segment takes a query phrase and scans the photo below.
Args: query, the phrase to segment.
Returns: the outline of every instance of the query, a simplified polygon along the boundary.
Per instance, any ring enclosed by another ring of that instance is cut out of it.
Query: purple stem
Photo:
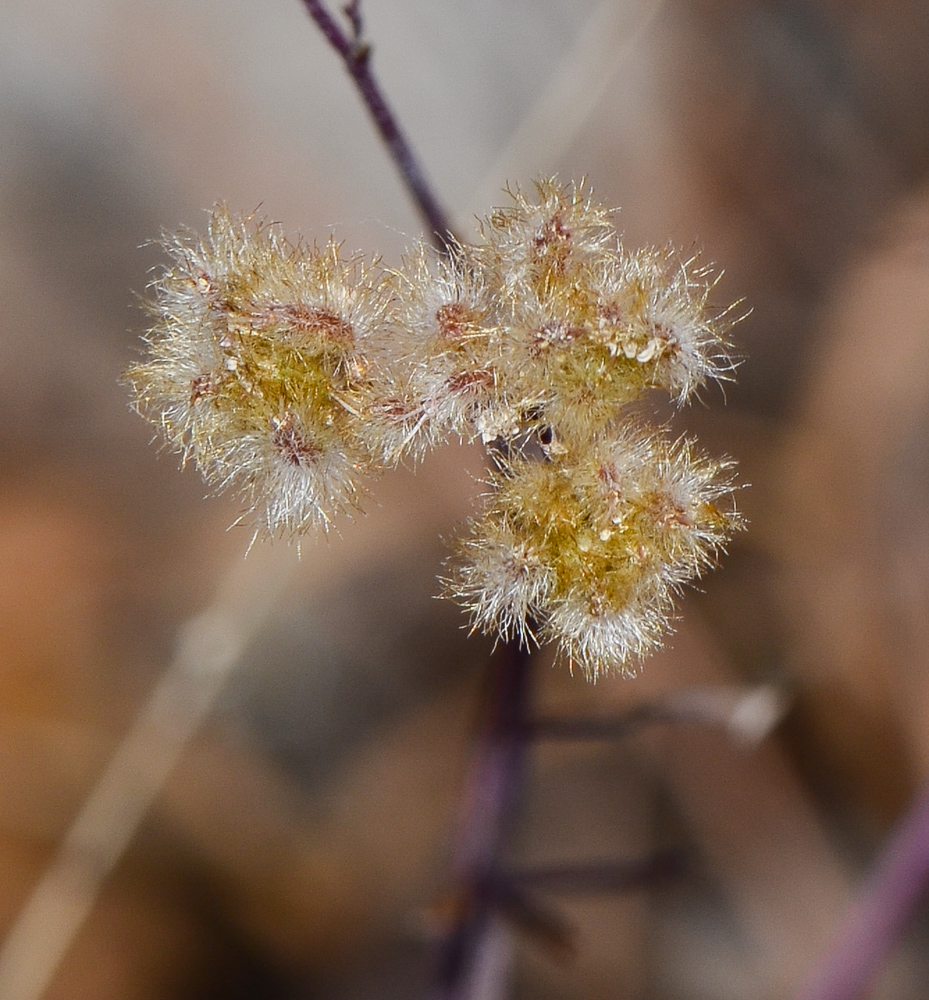
[[[540,718],[527,722],[525,738],[537,741],[553,741],[564,740],[573,741],[622,739],[649,724],[679,721],[678,717],[659,706],[644,704],[627,711],[617,718]]]
[[[798,996],[798,1000],[857,1000],[872,984],[917,908],[929,885],[929,785],[928,783],[885,844],[853,910],[805,988]]]
[[[452,864],[451,878],[459,896],[455,920],[442,944],[440,960],[438,1000],[469,1000],[476,966],[491,928],[490,919],[494,901],[489,891],[522,784],[525,749],[524,731],[529,706],[531,661],[529,654],[513,643],[504,646],[490,662],[491,684],[486,701],[489,717],[468,775],[460,824]]]
[[[361,17],[358,3],[349,4],[347,16],[352,27],[352,35],[344,31],[319,0],[303,0],[305,7],[330,45],[340,55],[396,165],[409,192],[429,229],[433,240],[440,249],[446,248],[452,231],[446,214],[434,195],[419,163],[373,75],[370,65],[370,46],[361,40]]]
[[[523,870],[492,870],[483,889],[486,901],[511,924],[521,929],[539,942],[547,945],[563,957],[574,954],[573,928],[560,914],[539,897],[541,893],[596,895],[628,892],[657,884],[661,880],[678,875],[683,871],[683,859],[679,851],[666,850],[642,859],[624,862],[608,861],[540,867]]]
[[[509,872],[508,878],[526,890],[562,894],[609,894],[627,892],[652,886],[663,880],[681,875],[685,869],[685,860],[681,851],[676,849],[665,849],[645,858],[629,861],[609,860],[576,864],[542,866]]]
[[[471,1000],[488,955],[495,949],[495,931],[491,921],[492,900],[488,888],[521,786],[530,672],[530,656],[511,642],[491,662],[491,688],[487,700],[489,719],[469,775],[451,875],[459,897],[458,911],[442,946],[438,979],[440,1000]],[[360,94],[438,248],[447,249],[453,237],[448,218],[434,196],[423,171],[370,69],[370,47],[362,41],[363,24],[359,0],[351,0],[344,9],[351,33],[344,31],[319,0],[303,0],[305,7],[332,48],[340,55]]]

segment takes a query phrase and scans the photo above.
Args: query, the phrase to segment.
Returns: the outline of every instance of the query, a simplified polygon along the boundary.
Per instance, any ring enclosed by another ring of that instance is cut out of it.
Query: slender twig
[[[875,979],[929,889],[929,784],[927,784],[883,847],[872,872],[846,922],[799,996],[799,1000],[855,1000],[863,995]]]
[[[733,738],[751,745],[760,742],[780,721],[787,708],[787,701],[777,689],[766,686],[751,688],[719,686],[702,688],[688,688],[652,702],[642,703],[615,717],[552,717],[527,720],[524,738],[536,741],[581,741],[622,739],[647,726],[664,723],[694,723],[711,726],[723,726]]]
[[[439,248],[445,248],[452,233],[447,215],[432,190],[417,158],[403,132],[374,75],[370,64],[371,48],[362,38],[363,24],[358,0],[353,0],[344,10],[352,32],[344,31],[319,0],[303,0],[305,7],[330,45],[340,56],[392,157],[412,198],[429,229],[431,237]]]
[[[510,923],[561,956],[574,955],[574,929],[563,916],[540,898],[538,894],[579,895],[586,896],[625,893],[653,886],[662,880],[679,875],[684,871],[684,859],[680,850],[664,850],[635,861],[605,861],[543,866],[521,869],[491,871],[482,889],[486,901]]]
[[[627,861],[604,860],[574,864],[539,866],[509,872],[509,879],[528,889],[545,892],[588,895],[624,892],[649,887],[662,880],[680,875],[685,869],[685,861],[682,850],[672,848],[659,851],[642,859]]]
[[[520,930],[535,942],[543,945],[550,951],[562,957],[571,957],[576,953],[574,928],[562,915],[519,882],[500,874],[494,874],[485,888],[487,899],[495,911],[505,918],[508,924]]]
[[[492,920],[493,900],[489,889],[522,782],[522,760],[524,755],[530,668],[529,655],[514,643],[508,643],[490,663],[490,689],[486,702],[488,719],[473,760],[466,789],[451,874],[456,896],[455,916],[441,946],[438,974],[438,995],[441,1000],[468,1000],[498,992],[496,972],[487,969],[506,963],[505,947]],[[341,56],[410,194],[430,230],[435,245],[444,250],[454,237],[449,221],[373,75],[370,64],[370,46],[364,42],[360,0],[351,0],[343,10],[351,32],[344,31],[319,0],[303,0],[305,7],[331,46]]]
[[[451,871],[456,903],[452,923],[442,943],[438,974],[438,1000],[494,1000],[502,994],[500,964],[507,961],[495,915],[500,913],[556,945],[570,950],[569,927],[532,896],[533,880],[569,891],[621,891],[649,883],[674,871],[680,860],[664,853],[638,863],[567,866],[508,878],[500,866],[502,850],[523,782],[523,764],[530,740],[541,738],[612,738],[647,722],[691,720],[731,723],[734,712],[731,695],[696,696],[683,705],[669,703],[644,707],[632,715],[601,727],[595,721],[531,723],[529,719],[530,656],[510,642],[491,663],[491,688],[485,702],[488,719],[470,768]],[[369,66],[371,49],[364,39],[360,0],[350,0],[343,9],[348,28],[343,29],[319,0],[302,0],[309,14],[344,62],[437,246],[446,248],[454,233]],[[650,0],[654,10],[663,0]]]
[[[534,171],[551,171],[569,155],[578,135],[587,127],[615,78],[639,46],[667,0],[601,0],[592,7],[557,64],[553,65],[547,79],[534,93],[533,99],[508,137],[482,180],[462,203],[467,210],[476,214],[483,213],[508,180],[522,175],[528,166]],[[629,113],[618,107],[617,114]]]
[[[218,700],[226,682],[257,630],[263,625],[296,568],[285,549],[256,545],[247,563],[239,558],[221,583],[211,607],[189,621],[180,636],[177,654],[106,764],[50,862],[8,932],[0,950],[0,996],[5,1000],[40,1000],[97,901],[105,883],[121,859],[167,779]]]
[[[522,784],[525,743],[524,734],[529,702],[530,656],[512,642],[503,647],[491,661],[490,689],[486,701],[489,716],[468,776],[457,841],[452,862],[452,880],[458,892],[455,919],[442,944],[438,975],[438,997],[442,1000],[464,1000],[472,995],[471,988],[484,939],[491,931],[493,900],[489,891]]]

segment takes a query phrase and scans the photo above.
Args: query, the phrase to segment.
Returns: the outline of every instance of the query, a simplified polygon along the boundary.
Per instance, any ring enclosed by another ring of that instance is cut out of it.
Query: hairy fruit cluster
[[[302,531],[329,520],[333,512],[355,503],[360,475],[377,465],[359,430],[364,419],[359,400],[365,396],[371,346],[383,328],[393,296],[382,274],[359,258],[346,260],[331,240],[323,249],[289,244],[275,231],[235,218],[222,206],[214,208],[206,237],[174,240],[166,245],[175,262],[157,281],[149,360],[127,372],[140,409],[162,428],[168,442],[218,486],[240,488],[268,531]]]
[[[478,628],[526,639],[537,622],[542,638],[558,641],[571,659],[592,676],[605,668],[633,662],[657,644],[665,631],[675,592],[709,566],[736,523],[732,511],[723,511],[717,503],[731,492],[731,483],[721,474],[726,467],[697,456],[687,440],[671,440],[665,433],[627,422],[570,453],[546,462],[501,459],[483,518],[473,520],[469,537],[459,542],[460,565],[449,589],[465,601]]]
[[[668,625],[675,591],[709,567],[740,520],[732,507],[727,465],[699,457],[692,445],[629,419],[629,405],[656,388],[682,403],[707,379],[725,377],[731,368],[718,319],[708,315],[709,273],[665,250],[626,250],[605,211],[582,187],[538,181],[536,201],[515,190],[510,203],[482,220],[474,243],[454,242],[444,254],[418,243],[395,271],[357,257],[346,258],[332,240],[322,248],[288,243],[277,231],[214,208],[207,235],[167,241],[173,263],[156,282],[149,358],[129,371],[138,408],[162,427],[167,440],[219,487],[237,488],[266,532],[302,532],[357,504],[362,478],[456,436],[489,444],[497,466],[483,512],[471,521],[445,585],[447,593],[470,609],[474,626],[509,637],[555,640],[588,675],[627,666],[659,642]]]

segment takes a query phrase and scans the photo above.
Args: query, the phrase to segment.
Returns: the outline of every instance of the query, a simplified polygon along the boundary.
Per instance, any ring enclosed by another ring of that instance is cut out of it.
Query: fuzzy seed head
[[[154,325],[149,334],[150,359],[132,368],[127,376],[134,389],[137,407],[160,425],[170,446],[195,463],[213,484],[239,490],[266,532],[303,530],[329,521],[333,514],[356,503],[358,474],[371,466],[370,456],[355,428],[367,386],[368,354],[385,323],[391,297],[382,277],[358,258],[344,259],[334,241],[321,248],[289,244],[276,229],[233,217],[223,205],[213,209],[206,238],[178,238],[165,242],[173,263],[154,284]]]
[[[476,244],[458,244],[449,256],[437,256],[424,246],[417,247],[402,275],[399,327],[407,332],[401,365],[392,366],[399,383],[387,395],[400,415],[400,449],[415,452],[451,433],[467,438],[510,440],[551,427],[564,439],[582,443],[614,421],[628,404],[657,388],[682,403],[709,379],[725,377],[730,368],[720,324],[710,316],[707,299],[713,284],[710,272],[663,250],[626,251],[605,208],[595,203],[585,188],[544,180],[537,183],[537,204],[517,189],[509,207],[497,209],[479,223],[480,239]]]
[[[594,202],[583,184],[562,186],[554,179],[543,179],[535,183],[537,201],[531,201],[518,187],[510,191],[511,204],[494,210],[480,224],[481,241],[478,245],[491,270],[497,271],[501,290],[507,300],[519,300],[528,288],[543,296],[548,286],[569,280],[594,261],[613,236],[614,230],[607,210]]]
[[[511,458],[494,478],[483,517],[472,522],[470,535],[459,547],[461,566],[447,583],[448,591],[470,609],[474,624],[481,629],[525,636],[536,622],[543,638],[559,643],[567,658],[591,677],[612,669],[627,670],[667,632],[675,592],[712,565],[728,537],[741,523],[729,504],[733,486],[725,475],[726,465],[698,457],[690,443],[627,423],[578,451],[544,463]]]
[[[421,242],[406,259],[404,269],[397,274],[399,292],[396,310],[396,333],[389,362],[381,371],[383,383],[379,388],[387,407],[378,411],[386,418],[383,430],[386,456],[391,459],[408,452],[418,456],[424,448],[455,435],[469,439],[490,425],[517,429],[520,415],[510,416],[512,405],[505,392],[500,347],[502,332],[498,325],[493,290],[484,283],[482,274],[473,268],[463,245],[453,245],[447,255],[438,255]],[[390,419],[396,428],[391,434]]]
[[[509,203],[480,220],[474,243],[454,243],[442,255],[419,242],[394,272],[343,253],[334,239],[322,247],[289,243],[276,228],[214,208],[205,237],[185,236],[164,241],[172,263],[155,282],[148,358],[128,372],[136,407],[160,427],[169,445],[198,466],[213,485],[239,491],[262,532],[303,533],[358,505],[362,478],[455,437],[489,444],[498,466],[483,510],[459,544],[445,592],[469,609],[474,627],[512,640],[555,642],[568,660],[592,678],[607,670],[629,671],[668,632],[676,593],[710,567],[741,522],[734,510],[728,463],[707,460],[687,441],[630,421],[629,405],[658,390],[681,404],[708,381],[731,373],[722,319],[708,304],[716,280],[707,268],[662,249],[627,250],[608,212],[585,187],[538,180],[533,198],[513,188]]]

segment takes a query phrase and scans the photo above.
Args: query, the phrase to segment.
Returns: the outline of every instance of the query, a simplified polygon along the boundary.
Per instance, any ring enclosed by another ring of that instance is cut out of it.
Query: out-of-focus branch
[[[589,13],[548,78],[535,94],[533,101],[496,155],[496,159],[462,206],[471,214],[482,214],[510,179],[537,173],[554,171],[569,153],[576,138],[590,122],[611,84],[643,41],[645,35],[667,0],[600,0]]]
[[[716,685],[704,687],[689,687],[657,700],[640,704],[617,717],[575,718],[539,718],[527,722],[525,738],[540,741],[572,740],[576,741],[621,739],[646,726],[664,723],[695,723],[710,726],[722,726],[733,740],[752,747],[763,741],[782,719],[788,707],[787,698],[775,688],[768,686],[745,688],[736,686]]]
[[[455,910],[452,924],[441,947],[438,1000],[497,1000],[501,977],[491,977],[493,984],[487,982],[485,953],[499,930],[493,927],[494,900],[489,890],[520,789],[526,744],[523,735],[529,708],[531,661],[528,652],[513,642],[505,645],[489,665],[492,671],[486,702],[488,718],[468,776],[451,873],[455,891]]]
[[[862,996],[874,981],[929,888],[929,784],[927,784],[884,846],[857,903],[828,951],[797,1000],[853,1000]]]
[[[344,12],[350,26],[350,32],[342,29],[320,0],[303,0],[306,9],[330,45],[340,56],[394,161],[411,196],[428,227],[433,241],[441,248],[445,247],[452,232],[447,215],[432,190],[421,166],[382,91],[370,66],[371,46],[363,40],[363,24],[359,1],[354,0],[346,6]]]
[[[216,702],[233,668],[295,571],[295,562],[288,548],[255,545],[248,561],[239,559],[222,582],[211,606],[188,622],[179,639],[176,655],[112,756],[9,931],[0,951],[0,996],[5,1000],[39,1000],[44,994],[60,964],[168,777]]]

